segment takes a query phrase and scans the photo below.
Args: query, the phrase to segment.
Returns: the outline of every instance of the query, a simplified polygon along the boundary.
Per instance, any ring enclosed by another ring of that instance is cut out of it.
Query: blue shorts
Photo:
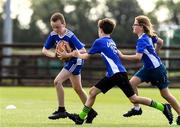
[[[70,72],[74,75],[79,75],[81,72],[82,66],[83,68],[84,60],[77,58],[79,59],[73,59],[64,63],[64,68]]]
[[[156,86],[161,90],[168,87],[169,82],[167,78],[167,73],[164,65],[160,65],[160,66],[154,69],[147,69],[143,67],[136,73],[135,73],[134,77],[135,76],[141,79],[142,82],[152,82],[150,83],[154,86]]]

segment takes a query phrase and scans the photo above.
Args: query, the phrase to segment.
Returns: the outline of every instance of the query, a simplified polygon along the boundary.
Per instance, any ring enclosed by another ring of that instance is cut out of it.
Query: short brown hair
[[[105,34],[111,34],[113,31],[116,25],[116,22],[112,19],[108,18],[104,18],[104,19],[98,21],[98,27],[102,29]]]
[[[58,20],[62,21],[61,22],[61,23],[66,24],[66,22],[63,14],[59,13],[60,12],[56,12],[53,14],[52,15],[50,19],[50,21],[55,22]]]

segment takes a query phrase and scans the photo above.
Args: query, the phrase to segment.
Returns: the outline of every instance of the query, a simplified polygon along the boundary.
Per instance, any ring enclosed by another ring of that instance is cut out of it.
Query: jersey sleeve
[[[97,40],[95,41],[94,42],[91,48],[89,49],[88,54],[91,54],[100,53],[100,45],[99,47],[100,43],[99,44]]]
[[[157,36],[153,36],[152,38],[152,42],[155,43],[157,43],[158,39],[158,37]]]
[[[44,47],[47,49],[51,49],[55,44],[55,40],[54,42],[53,36],[49,35],[44,44]]]
[[[136,50],[137,53],[144,53],[144,49],[146,48],[146,44],[144,40],[141,39],[137,41]]]
[[[70,39],[71,39],[71,41],[75,47],[75,48],[79,49],[78,50],[83,48],[85,45],[85,44],[80,41],[74,34]]]

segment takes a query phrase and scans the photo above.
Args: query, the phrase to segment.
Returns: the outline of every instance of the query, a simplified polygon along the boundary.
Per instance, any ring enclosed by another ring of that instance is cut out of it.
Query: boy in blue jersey
[[[70,46],[73,50],[77,49],[81,52],[86,52],[85,48],[83,43],[79,41],[79,40],[74,34],[74,33],[66,28],[66,23],[64,17],[61,13],[55,12],[51,17],[50,22],[53,30],[49,35],[46,41],[42,50],[43,54],[44,54],[49,57],[54,58],[58,56],[61,60],[64,58],[70,58],[69,60],[64,62],[64,66],[63,68],[56,77],[54,81],[54,84],[57,92],[58,106],[58,110],[48,117],[49,119],[53,119],[66,118],[68,113],[66,111],[64,103],[64,95],[63,82],[69,79],[71,82],[73,88],[78,95],[81,100],[84,105],[87,99],[87,95],[85,91],[83,90],[81,82],[81,70],[84,62],[82,59],[75,57],[72,56],[72,52],[69,53],[63,52],[63,54],[58,54],[54,51],[52,51],[52,48],[59,43],[63,41],[68,42]],[[88,121],[87,119],[86,123],[92,123],[92,121],[95,117],[98,114],[92,109],[88,116]]]
[[[151,82],[151,84],[158,87],[160,91],[162,97],[166,100],[167,100],[177,113],[178,115],[177,120],[177,124],[180,125],[180,105],[176,99],[170,92],[168,88],[169,83],[167,79],[167,75],[166,70],[160,59],[160,58],[157,53],[159,51],[163,44],[163,40],[157,37],[157,36],[154,31],[151,23],[149,18],[141,15],[136,17],[134,23],[133,28],[133,32],[138,35],[138,38],[136,46],[136,54],[134,55],[125,55],[120,52],[120,56],[122,59],[129,60],[142,60],[142,61],[144,65],[130,80],[130,82],[134,89],[136,93],[137,94],[138,94],[137,87],[140,83],[145,82]],[[134,104],[134,108],[133,108],[122,116],[127,117],[128,117],[136,115],[140,115],[142,114],[142,110],[139,105],[140,104]],[[154,49],[154,46],[155,42],[156,44]]]
[[[69,116],[67,116],[77,124],[83,124],[84,121],[89,112],[90,112],[93,105],[95,101],[97,95],[101,93],[101,92],[105,94],[108,91],[114,86],[118,86],[124,93],[129,99],[132,103],[138,103],[146,105],[157,109],[163,112],[171,125],[172,121],[172,116],[171,109],[169,104],[163,104],[152,100],[148,98],[137,96],[134,92],[129,82],[126,70],[122,63],[120,58],[119,55],[118,50],[115,43],[111,37],[110,36],[113,31],[115,27],[115,22],[108,18],[106,18],[98,21],[98,32],[99,38],[95,40],[93,44],[88,53],[80,53],[78,50],[74,51],[74,56],[84,59],[86,59],[91,55],[98,53],[101,54],[103,60],[106,66],[106,76],[103,78],[95,85],[90,89],[88,98],[86,102],[82,111],[78,114],[69,114]]]

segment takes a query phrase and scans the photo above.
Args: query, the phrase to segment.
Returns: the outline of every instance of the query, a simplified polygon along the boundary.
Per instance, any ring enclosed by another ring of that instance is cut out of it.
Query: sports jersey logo
[[[109,41],[111,42],[107,42],[107,47],[108,47],[112,50],[114,54],[118,53],[116,45],[113,41]]]

